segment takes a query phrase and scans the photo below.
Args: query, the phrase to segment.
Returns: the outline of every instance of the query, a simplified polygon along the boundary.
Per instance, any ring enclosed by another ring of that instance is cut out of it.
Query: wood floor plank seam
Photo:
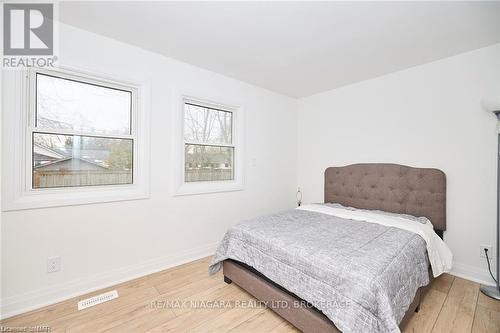
[[[474,311],[473,312],[472,317],[473,319],[471,324],[470,333],[472,333],[473,327],[474,327],[475,315],[477,310],[477,306],[479,297],[479,293],[481,292],[478,292],[476,296],[475,303]]]
[[[434,329],[437,322],[440,316],[445,303],[448,298],[449,294],[449,289],[451,289],[451,287],[449,288],[444,301],[443,302],[440,308],[438,315],[434,321],[433,326],[432,324],[431,332],[434,332]],[[453,279],[452,284],[454,280],[455,279]]]
[[[474,310],[473,313],[472,317],[473,319],[471,325],[470,333],[472,333],[474,326],[474,322],[476,319],[476,315],[475,317],[476,313],[478,304],[479,294],[481,292],[479,292],[476,297]]]

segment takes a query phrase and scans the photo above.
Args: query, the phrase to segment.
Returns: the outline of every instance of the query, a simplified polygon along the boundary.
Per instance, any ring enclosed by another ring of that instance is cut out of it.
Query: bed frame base
[[[321,312],[317,309],[311,306],[305,306],[306,302],[301,299],[270,280],[252,268],[244,264],[231,260],[225,260],[223,263],[224,282],[229,284],[233,282],[259,300],[267,303],[268,307],[304,333],[322,332],[327,333],[338,333],[340,332],[330,320]],[[400,324],[401,329],[407,324],[413,313],[419,311],[420,301],[427,288],[423,287],[418,289],[414,299]],[[295,306],[286,307],[282,304],[302,304],[302,306],[294,307]]]

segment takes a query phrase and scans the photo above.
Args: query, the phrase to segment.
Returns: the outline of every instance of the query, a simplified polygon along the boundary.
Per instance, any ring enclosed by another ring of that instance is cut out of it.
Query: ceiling
[[[173,2],[71,1],[60,3],[59,11],[60,19],[65,23],[97,33],[265,88],[293,97],[302,97],[389,73],[500,42],[500,2],[235,2]]]

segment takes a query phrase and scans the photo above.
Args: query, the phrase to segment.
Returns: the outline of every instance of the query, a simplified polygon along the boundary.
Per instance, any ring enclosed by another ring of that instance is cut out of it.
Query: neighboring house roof
[[[64,168],[65,165],[71,166],[71,162],[74,160],[78,160],[78,170],[82,170],[82,165],[92,166],[92,169],[100,169],[107,170],[108,168],[104,166],[81,158],[71,157],[66,157],[68,158],[64,158],[54,161],[35,166],[35,169],[40,170],[56,170],[60,168]]]
[[[39,144],[34,143],[34,149],[35,169],[39,169],[43,167],[50,166],[57,163],[61,163],[68,160],[77,159],[96,166],[103,169],[107,169],[107,166],[97,161],[93,161],[86,158],[79,158],[65,155],[63,152],[59,152],[52,149]],[[101,151],[93,150],[92,149],[91,153],[92,157]],[[100,154],[106,157],[110,154],[107,151],[105,154]],[[85,151],[85,153],[89,153],[89,151]],[[101,159],[104,160],[105,158]]]
[[[45,156],[50,158],[51,159],[61,159],[66,157],[64,155],[53,150],[49,148],[36,144],[34,144],[34,153],[41,156]]]

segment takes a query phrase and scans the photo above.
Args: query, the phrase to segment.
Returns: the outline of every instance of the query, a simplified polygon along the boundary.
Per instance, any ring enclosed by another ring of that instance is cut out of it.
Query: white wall
[[[448,228],[445,234],[445,240],[454,254],[454,273],[480,281],[492,282],[487,272],[485,260],[479,257],[479,244],[495,245],[496,205],[496,155],[497,139],[495,117],[481,110],[480,99],[484,96],[500,93],[500,44],[488,47],[305,98],[299,100],[298,121],[298,148],[297,163],[298,185],[302,188],[305,202],[319,202],[323,200],[323,172],[327,166],[338,166],[361,162],[386,162],[403,164],[411,166],[440,168],[446,173],[448,189],[447,196]]]
[[[278,210],[293,207],[295,201],[296,119],[296,100],[286,97],[122,43],[67,26],[60,25],[60,64],[123,78],[130,78],[149,81],[152,88],[151,118],[151,197],[147,200],[132,201],[8,212],[2,213],[2,315],[5,316],[108,284],[210,254],[229,226],[243,219]],[[179,104],[179,93],[245,107],[245,169],[246,187],[244,191],[176,197],[172,197],[173,166],[179,162],[173,154],[173,116]],[[46,274],[46,258],[58,254],[62,259],[62,271],[50,274]],[[2,112],[20,112],[6,109]]]

